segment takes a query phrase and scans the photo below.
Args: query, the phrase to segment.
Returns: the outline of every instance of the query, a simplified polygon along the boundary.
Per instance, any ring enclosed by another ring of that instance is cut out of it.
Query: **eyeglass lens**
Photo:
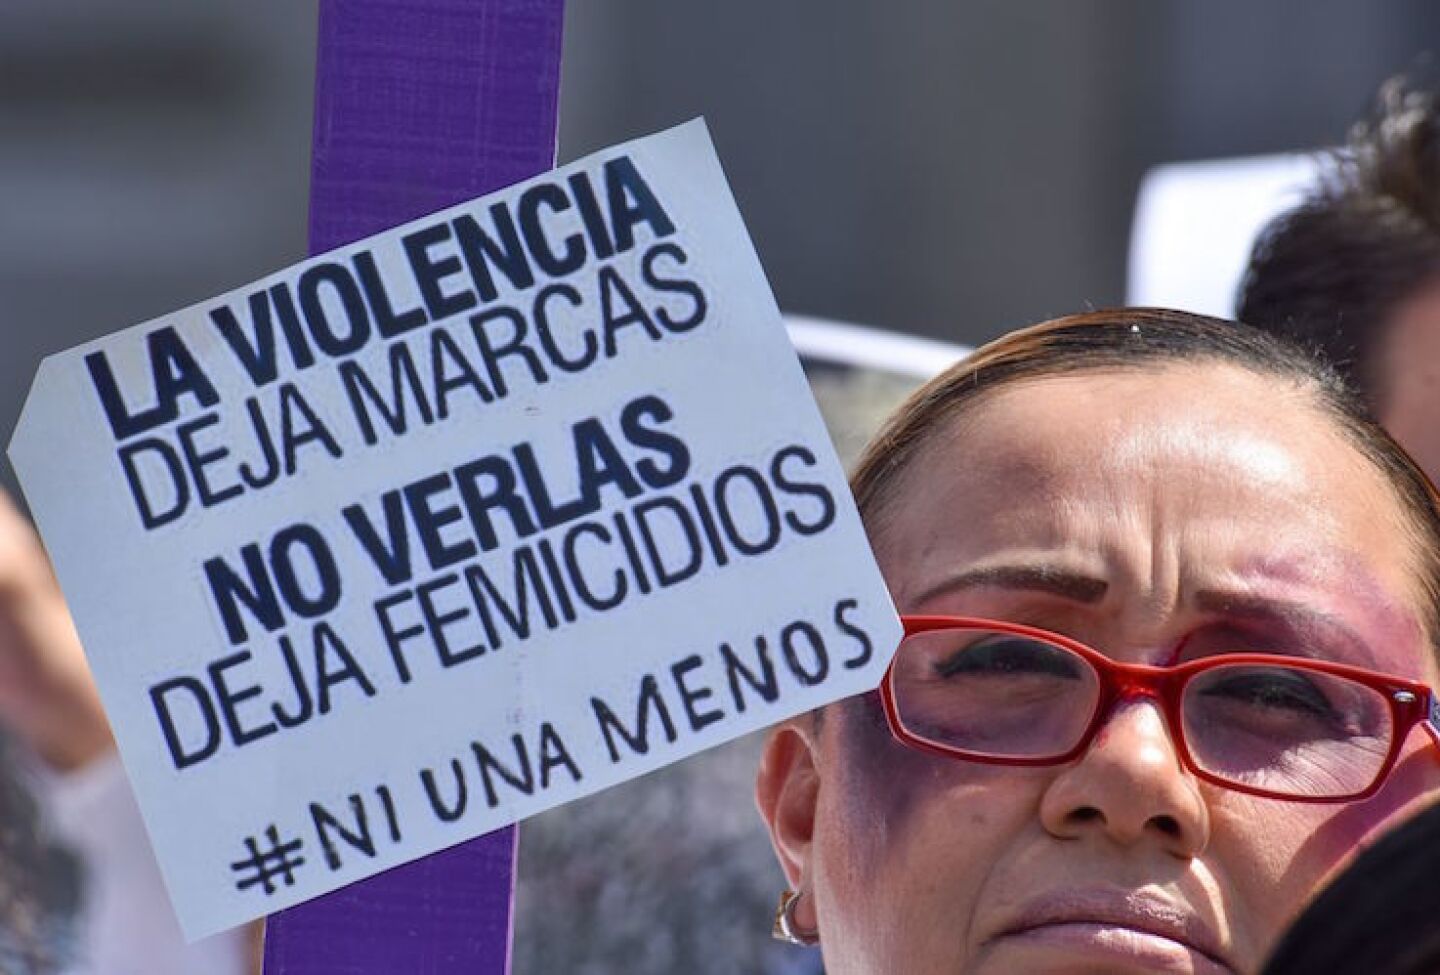
[[[1183,733],[1197,765],[1226,780],[1273,792],[1312,796],[1345,795],[1365,790],[1379,773],[1388,754],[1392,733],[1392,712],[1387,698],[1375,689],[1344,678],[1313,671],[1277,666],[1229,665],[1202,672],[1187,684],[1182,702]]]
[[[1381,772],[1393,737],[1392,710],[1382,692],[1349,679],[1285,665],[1222,665],[1197,674],[1185,685],[1181,705],[1184,737],[1196,766],[1224,781],[1280,794],[1318,797],[1347,795],[1365,790]],[[897,658],[891,684],[897,713],[906,732],[932,743],[991,758],[1038,759],[1063,755],[1078,745],[1096,710],[1101,690],[1099,674],[1085,657],[1047,641],[980,628],[924,632],[907,638]]]

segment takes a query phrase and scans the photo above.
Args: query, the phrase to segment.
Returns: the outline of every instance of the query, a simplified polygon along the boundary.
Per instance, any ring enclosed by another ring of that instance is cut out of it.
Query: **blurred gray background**
[[[1384,77],[1409,67],[1440,39],[1440,5],[1431,0],[1315,0],[1303,5],[1231,0],[950,0],[685,3],[674,0],[571,0],[566,20],[560,159],[705,114],[782,308],[970,343],[1057,313],[1120,302],[1133,197],[1140,175],[1155,163],[1302,148],[1336,142]],[[229,289],[304,256],[315,28],[313,3],[20,2],[0,13],[0,431],[5,441],[41,356]],[[539,819],[522,831],[521,915],[517,931],[517,972],[803,970],[803,956],[767,953],[765,911],[780,882],[748,805],[754,741]],[[0,461],[0,483],[15,488],[8,462]]]
[[[728,2],[570,0],[567,18],[560,151],[562,160],[701,114],[707,117],[782,308],[973,342],[1041,317],[1121,300],[1127,230],[1137,180],[1154,163],[1314,146],[1337,140],[1382,80],[1440,41],[1440,5],[1430,0],[1313,0],[1303,5],[1226,0],[967,0]],[[17,0],[0,15],[0,435],[6,440],[39,357],[231,288],[304,256],[315,10],[308,0],[203,3]],[[0,480],[14,488],[7,462],[0,461]]]

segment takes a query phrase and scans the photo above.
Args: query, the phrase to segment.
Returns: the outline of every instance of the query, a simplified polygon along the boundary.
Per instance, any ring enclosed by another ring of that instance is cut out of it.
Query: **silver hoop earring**
[[[819,930],[801,928],[796,922],[794,915],[796,907],[803,896],[803,892],[786,889],[780,896],[772,929],[772,937],[778,940],[800,946],[816,946],[819,942]]]

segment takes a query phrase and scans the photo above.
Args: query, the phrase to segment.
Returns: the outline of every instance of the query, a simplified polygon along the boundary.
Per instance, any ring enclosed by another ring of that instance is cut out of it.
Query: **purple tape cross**
[[[554,158],[564,0],[321,0],[311,187],[310,251],[316,254],[550,169]],[[509,972],[516,830],[508,828],[350,886],[267,919],[265,975],[486,975]]]

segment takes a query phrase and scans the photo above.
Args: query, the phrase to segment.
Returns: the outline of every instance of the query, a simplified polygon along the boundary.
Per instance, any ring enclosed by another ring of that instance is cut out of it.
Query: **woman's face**
[[[1210,654],[1241,646],[1339,660],[1433,684],[1436,669],[1420,623],[1413,548],[1385,482],[1300,393],[1232,366],[1189,366],[1051,378],[996,392],[930,440],[889,501],[873,541],[900,612],[981,616],[1036,625],[1076,638],[1119,661],[1164,664]],[[1166,721],[1154,703],[1122,701],[1079,761],[1052,769],[985,766],[926,755],[894,742],[874,709],[856,701],[829,709],[822,721],[797,720],[771,735],[759,781],[759,800],[792,885],[807,892],[799,921],[817,921],[829,973],[1253,971],[1298,909],[1364,836],[1440,783],[1439,769],[1417,728],[1383,791],[1363,804],[1310,805],[1250,797],[1197,781],[1181,767]]]

